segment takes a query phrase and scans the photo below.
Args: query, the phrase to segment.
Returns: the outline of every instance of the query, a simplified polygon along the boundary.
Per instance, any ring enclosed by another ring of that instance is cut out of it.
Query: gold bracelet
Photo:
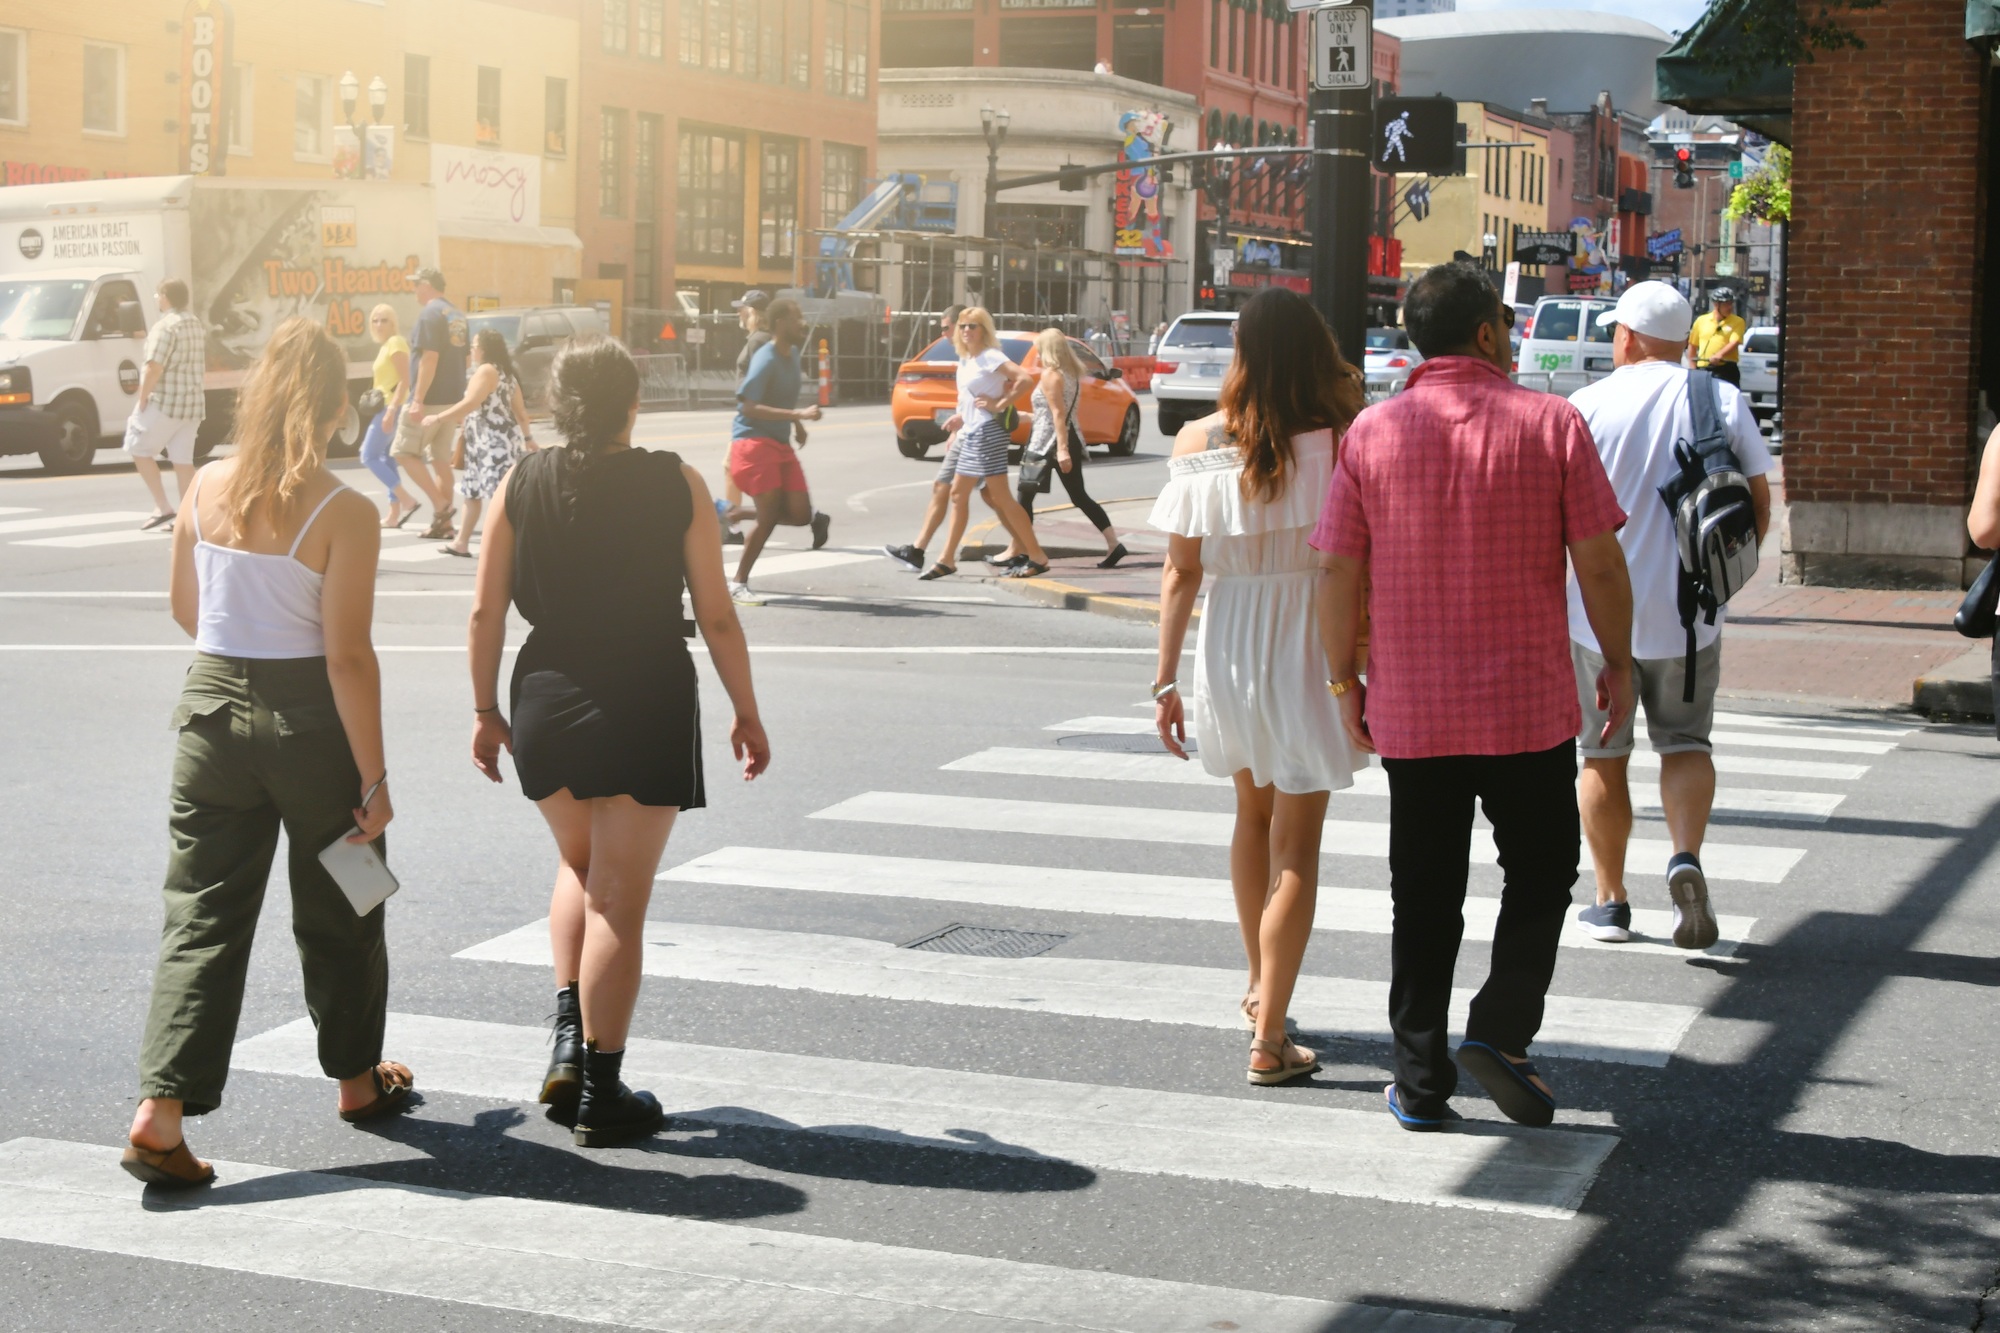
[[[1351,675],[1347,678],[1337,681],[1328,681],[1328,689],[1333,696],[1338,697],[1352,690],[1359,688],[1361,684],[1360,677]]]

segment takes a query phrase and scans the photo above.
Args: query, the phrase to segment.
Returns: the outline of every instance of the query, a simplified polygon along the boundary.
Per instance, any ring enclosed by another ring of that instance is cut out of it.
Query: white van
[[[1526,386],[1566,395],[1612,372],[1612,330],[1596,325],[1598,316],[1616,307],[1613,299],[1601,297],[1544,297],[1536,305],[1530,330],[1520,345],[1516,366],[1518,380]]]

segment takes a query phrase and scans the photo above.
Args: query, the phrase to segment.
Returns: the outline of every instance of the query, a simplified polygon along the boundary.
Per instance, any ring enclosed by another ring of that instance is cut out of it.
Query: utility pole
[[[999,186],[998,169],[999,151],[1006,139],[1011,117],[1006,109],[996,110],[990,106],[982,106],[980,114],[983,135],[987,146],[987,171],[984,210],[982,220],[984,237],[990,241],[997,241],[1000,235],[997,212]],[[986,274],[979,303],[991,312],[997,312],[1000,304],[999,289],[1000,278],[998,254],[989,248],[985,264]]]
[[[1309,197],[1312,238],[1311,295],[1347,360],[1358,367],[1364,361],[1367,318],[1368,225],[1372,202],[1371,152],[1374,124],[1374,89],[1371,69],[1366,86],[1328,90],[1315,87],[1309,100],[1314,152]],[[1352,8],[1367,11],[1365,21],[1372,32],[1372,9],[1368,0],[1359,0]]]

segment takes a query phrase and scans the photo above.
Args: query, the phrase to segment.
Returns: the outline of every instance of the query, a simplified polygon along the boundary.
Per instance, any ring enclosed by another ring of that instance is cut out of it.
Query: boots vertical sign
[[[229,81],[232,77],[233,15],[226,0],[189,0],[182,21],[182,170],[191,174],[226,174],[229,136]]]

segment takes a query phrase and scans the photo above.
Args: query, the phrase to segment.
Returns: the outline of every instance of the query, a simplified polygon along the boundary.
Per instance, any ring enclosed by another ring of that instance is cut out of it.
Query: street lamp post
[[[1229,249],[1228,231],[1235,181],[1235,160],[1225,157],[1211,160],[1205,164],[1203,188],[1216,214],[1216,224],[1211,240],[1211,280],[1219,288],[1226,285],[1226,275],[1216,271],[1212,257]],[[1213,146],[1226,152],[1232,147],[1227,142]],[[1216,297],[1220,305],[1220,292]]]
[[[1497,271],[1497,252],[1499,241],[1498,236],[1492,232],[1487,232],[1482,236],[1483,252],[1483,266],[1490,272]]]
[[[367,153],[362,129],[357,119],[362,86],[356,75],[350,70],[343,73],[337,84],[342,107],[342,119],[355,140],[355,153],[351,164],[337,163],[337,174],[356,179],[363,178],[367,173],[366,165]],[[371,124],[380,126],[386,113],[389,87],[380,76],[372,76],[366,89]]]
[[[998,196],[998,169],[999,151],[1006,138],[1011,118],[1009,111],[985,105],[980,112],[982,131],[987,148],[987,168],[985,202],[983,217],[983,233],[988,240],[999,240],[999,229],[997,216]],[[998,253],[988,250],[986,288],[982,295],[982,303],[991,311],[998,304]]]

